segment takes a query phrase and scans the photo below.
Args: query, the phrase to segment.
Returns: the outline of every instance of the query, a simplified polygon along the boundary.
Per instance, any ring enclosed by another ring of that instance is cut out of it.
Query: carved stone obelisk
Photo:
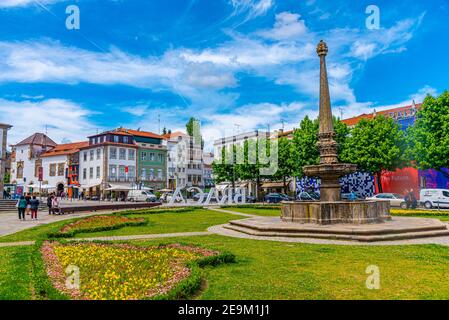
[[[328,48],[325,42],[321,40],[317,47],[317,53],[320,59],[320,85],[319,108],[319,129],[317,146],[320,153],[320,164],[313,166],[304,166],[304,173],[308,176],[315,176],[321,178],[320,197],[320,201],[340,201],[340,188],[339,177],[356,171],[356,165],[352,164],[338,163],[338,143],[334,140],[335,134],[333,127],[333,119],[331,107],[330,97],[325,58],[328,52]]]

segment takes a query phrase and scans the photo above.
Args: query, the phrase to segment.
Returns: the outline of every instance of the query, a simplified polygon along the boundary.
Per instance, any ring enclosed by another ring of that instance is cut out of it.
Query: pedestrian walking
[[[30,203],[31,197],[30,193],[27,193],[25,197],[25,199],[27,203],[27,205],[25,211],[26,215],[30,215],[30,211],[31,207]]]
[[[16,205],[16,206],[18,209],[19,220],[21,220],[25,221],[25,211],[27,206],[27,202],[24,196],[21,196]]]
[[[31,219],[33,220],[37,220],[37,214],[40,201],[35,197],[37,196],[33,196],[31,200],[30,199],[30,203],[31,209],[30,207],[31,213]]]
[[[59,206],[59,202],[57,197],[55,195],[52,199],[52,201],[51,206],[52,206],[51,210],[54,215],[56,211],[57,212],[58,212],[59,215],[60,213]]]
[[[405,188],[404,195],[404,200],[406,204],[406,209],[409,209],[411,205],[410,194],[410,192],[406,189]]]
[[[51,194],[49,194],[47,198],[47,202],[48,212],[50,216],[52,213],[52,205],[53,195]]]
[[[409,193],[410,205],[410,206],[412,209],[416,209],[417,207],[417,200],[415,196],[414,191],[412,188]]]

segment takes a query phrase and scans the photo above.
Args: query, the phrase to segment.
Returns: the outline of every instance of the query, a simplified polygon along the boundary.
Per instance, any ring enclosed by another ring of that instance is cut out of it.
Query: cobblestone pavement
[[[213,226],[208,228],[208,231],[219,235],[231,237],[248,239],[270,241],[286,242],[297,243],[320,244],[343,245],[360,245],[364,246],[395,245],[407,245],[430,244],[437,244],[447,246],[449,246],[449,237],[435,237],[405,240],[387,241],[364,242],[337,240],[331,240],[312,238],[302,238],[282,237],[256,236],[247,234],[224,228],[225,224]]]

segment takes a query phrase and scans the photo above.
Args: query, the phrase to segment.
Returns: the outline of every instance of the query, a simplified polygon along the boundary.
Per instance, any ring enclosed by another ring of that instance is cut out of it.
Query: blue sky
[[[76,141],[102,130],[123,126],[158,132],[158,116],[162,126],[174,130],[183,129],[190,115],[200,119],[203,134],[209,147],[212,140],[223,136],[258,128],[291,129],[306,115],[316,117],[318,110],[318,86],[319,64],[314,48],[321,38],[329,45],[328,66],[333,112],[345,118],[372,110],[422,101],[427,93],[435,95],[448,88],[449,64],[444,54],[449,50],[448,32],[449,2],[445,0],[364,1],[286,0],[173,0],[156,1],[120,0],[0,0],[0,122],[12,123],[9,142],[14,143],[34,132],[48,130],[48,134],[57,141]],[[66,7],[76,4],[80,10],[80,30],[68,30],[65,25]],[[380,8],[380,28],[372,31],[366,28],[366,7],[373,4]]]

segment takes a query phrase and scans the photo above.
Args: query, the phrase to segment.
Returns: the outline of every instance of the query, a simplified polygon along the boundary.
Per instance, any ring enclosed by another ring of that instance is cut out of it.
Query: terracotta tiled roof
[[[57,145],[53,140],[46,135],[42,133],[36,133],[16,144],[15,146],[28,145],[34,145],[47,146],[52,147]]]
[[[188,135],[184,133],[179,131],[175,131],[177,132],[168,133],[163,135],[163,137],[168,138],[166,139],[173,138],[181,136],[186,136]]]
[[[402,114],[403,117],[405,112],[407,116],[410,115],[410,111],[413,107],[413,105],[407,105],[409,106],[405,106],[396,108],[377,111],[376,110],[376,115],[380,115],[379,114],[383,115],[387,117],[396,117],[399,115],[397,114]],[[352,126],[358,123],[360,120],[365,119],[372,119],[374,115],[374,111],[373,113],[367,113],[369,114],[364,113],[355,117],[350,118],[342,120],[342,122],[349,126]],[[416,109],[422,108],[421,107],[421,103],[416,103],[415,105]]]
[[[159,139],[165,139],[165,137],[161,135],[146,131],[135,130],[131,129],[121,128],[119,130],[123,132],[125,132],[135,136],[144,137],[154,138]]]
[[[68,155],[73,154],[80,151],[80,149],[89,145],[89,141],[82,141],[84,142],[79,142],[64,144],[57,145],[57,146],[41,155],[41,157],[46,157],[64,155]]]
[[[376,110],[376,115],[383,115],[387,117],[392,117],[392,116],[396,117],[398,114],[402,114],[403,117],[405,112],[409,115],[410,111],[413,107],[413,105],[407,105],[407,106],[377,111]],[[342,122],[349,126],[352,126],[358,123],[360,120],[365,119],[372,119],[374,115],[374,113],[369,113],[371,114],[362,114],[355,117],[350,118],[342,120]],[[417,104],[415,104],[416,109],[419,109],[421,107],[421,103]]]

